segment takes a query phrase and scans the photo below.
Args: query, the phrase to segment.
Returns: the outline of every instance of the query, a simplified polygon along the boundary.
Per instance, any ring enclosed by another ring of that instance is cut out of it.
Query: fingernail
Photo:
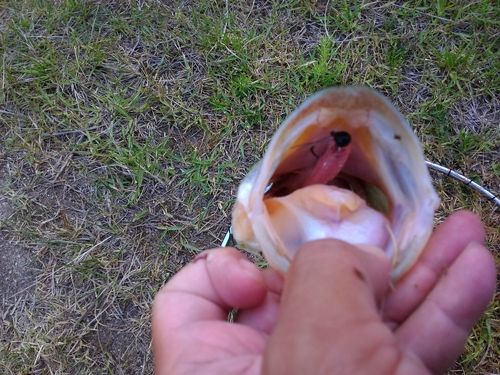
[[[364,244],[356,244],[355,246],[364,251],[374,255],[380,258],[386,259],[387,260],[388,258],[385,252],[380,248],[372,245]]]
[[[259,272],[260,272],[255,265],[245,258],[240,258],[238,261],[241,272],[247,275],[260,282],[263,282],[262,278]]]
[[[192,261],[192,263],[194,263],[200,260],[203,260],[207,258],[209,254],[209,252],[210,251],[206,250],[198,254]]]
[[[276,294],[282,294],[284,285],[284,281],[283,274],[276,270],[271,268],[267,268],[261,272],[267,287],[270,291]]]

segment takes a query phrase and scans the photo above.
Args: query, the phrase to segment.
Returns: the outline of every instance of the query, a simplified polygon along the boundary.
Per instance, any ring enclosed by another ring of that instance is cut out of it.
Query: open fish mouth
[[[432,185],[419,142],[407,122],[389,101],[375,91],[364,87],[337,87],[318,92],[306,101],[287,118],[273,137],[263,158],[241,183],[233,213],[233,235],[240,248],[254,252],[262,251],[271,266],[285,272],[297,250],[306,242],[318,239],[337,238],[355,245],[371,245],[382,249],[392,261],[392,278],[397,279],[407,271],[418,257],[432,232],[434,212],[439,204],[439,199]]]

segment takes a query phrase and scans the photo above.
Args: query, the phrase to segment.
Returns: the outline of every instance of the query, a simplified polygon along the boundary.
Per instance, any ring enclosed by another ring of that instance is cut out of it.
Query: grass
[[[450,1],[375,2],[323,1],[252,2],[194,1],[22,1],[0,1],[0,83],[0,204],[0,239],[9,246],[9,261],[1,267],[19,277],[4,290],[0,372],[8,374],[111,373],[152,373],[149,333],[149,316],[152,299],[161,285],[202,249],[218,245],[226,232],[238,183],[261,156],[272,134],[289,112],[315,91],[333,85],[365,84],[384,93],[410,121],[424,145],[426,158],[459,171],[492,190],[500,191],[500,6],[493,1],[477,0],[462,4]],[[450,374],[484,374],[496,372],[499,366],[499,294],[472,332],[466,348]],[[456,209],[470,209],[480,215],[486,227],[489,247],[500,261],[500,223],[498,212],[474,191],[440,175],[433,175],[443,201],[438,221]]]

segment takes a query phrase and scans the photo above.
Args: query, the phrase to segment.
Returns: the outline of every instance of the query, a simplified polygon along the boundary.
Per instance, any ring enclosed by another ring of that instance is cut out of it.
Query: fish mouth
[[[242,183],[233,215],[233,226],[236,240],[249,250],[261,249],[272,266],[285,271],[298,248],[304,243],[314,239],[337,238],[355,244],[366,244],[381,247],[393,263],[393,278],[399,277],[409,268],[420,252],[431,233],[434,211],[439,201],[431,183],[419,143],[403,116],[382,95],[363,87],[327,89],[312,96],[287,118],[273,138],[264,157]],[[238,217],[251,227],[251,232],[238,228]],[[349,141],[342,137],[347,134]]]

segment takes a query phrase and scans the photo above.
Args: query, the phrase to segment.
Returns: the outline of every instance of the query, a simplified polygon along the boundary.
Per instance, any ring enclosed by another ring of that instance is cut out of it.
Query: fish
[[[307,242],[320,239],[336,238],[357,246],[374,246],[382,250],[391,261],[391,278],[396,281],[406,273],[418,258],[432,232],[435,211],[441,202],[433,187],[419,140],[402,114],[381,94],[370,88],[361,86],[327,88],[313,95],[288,116],[273,136],[261,161],[253,167],[240,184],[232,214],[232,232],[238,248],[255,253],[263,253],[270,266],[285,274],[297,250]]]

